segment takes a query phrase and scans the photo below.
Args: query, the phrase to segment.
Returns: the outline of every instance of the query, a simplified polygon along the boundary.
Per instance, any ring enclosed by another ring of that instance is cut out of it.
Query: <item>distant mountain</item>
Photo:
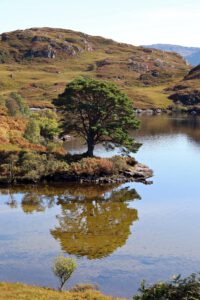
[[[154,45],[150,45],[144,46],[144,47],[156,49],[164,51],[175,52],[179,54],[184,57],[187,61],[189,63],[194,66],[200,64],[200,48],[196,47],[186,47],[177,45],[165,44],[152,44]]]

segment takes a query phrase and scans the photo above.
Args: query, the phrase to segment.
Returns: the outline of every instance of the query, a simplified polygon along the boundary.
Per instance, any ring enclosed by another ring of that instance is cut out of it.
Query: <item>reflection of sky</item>
[[[135,158],[149,165],[155,172],[154,185],[132,184],[125,184],[134,187],[141,196],[142,200],[131,202],[130,206],[138,210],[139,219],[131,228],[132,234],[124,246],[105,259],[89,261],[85,258],[78,258],[79,267],[69,284],[88,282],[98,283],[103,291],[114,295],[131,296],[137,289],[141,280],[146,279],[151,282],[158,280],[168,279],[171,275],[179,273],[186,275],[200,270],[200,237],[199,233],[200,223],[200,197],[199,186],[200,164],[200,147],[194,143],[184,134],[144,136],[140,137],[143,145]],[[55,206],[42,212],[30,214],[24,214],[20,207],[13,209],[4,204],[8,200],[8,196],[0,195],[0,280],[22,281],[31,283],[56,286],[56,281],[51,272],[51,266],[52,260],[60,251],[59,245],[50,234],[50,229],[54,228],[57,223],[55,216],[60,213],[60,206]],[[19,203],[22,195],[18,194],[16,198]]]

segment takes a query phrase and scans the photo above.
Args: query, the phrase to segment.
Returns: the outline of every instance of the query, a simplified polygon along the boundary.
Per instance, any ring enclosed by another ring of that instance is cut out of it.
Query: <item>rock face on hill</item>
[[[1,52],[4,56],[4,61],[9,62],[10,60],[14,60],[17,62],[24,60],[36,58],[40,58],[55,59],[56,57],[61,58],[65,58],[70,56],[74,56],[81,52],[88,51],[93,51],[92,45],[90,43],[87,39],[87,36],[83,34],[78,34],[78,36],[73,37],[73,32],[66,30],[60,30],[32,28],[24,31],[20,30],[8,33],[3,33],[0,37],[1,42],[0,44]]]
[[[174,101],[175,104],[179,104],[188,107],[191,111],[197,110],[199,113],[200,105],[200,65],[198,65],[198,66],[190,70],[179,85],[176,85],[172,90],[176,93],[170,94],[169,98]]]
[[[189,71],[189,72],[185,77],[184,79],[187,80],[200,79],[200,63],[198,66]]]

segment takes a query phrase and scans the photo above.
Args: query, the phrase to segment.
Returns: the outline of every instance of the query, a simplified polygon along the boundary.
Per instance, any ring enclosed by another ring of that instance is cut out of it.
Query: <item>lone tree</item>
[[[71,276],[77,267],[76,261],[74,259],[70,258],[66,258],[62,256],[58,256],[55,260],[54,262],[53,269],[54,274],[59,278],[60,286],[59,285],[59,290],[62,291],[65,283]]]
[[[66,87],[65,91],[54,100],[54,104],[64,113],[63,126],[65,133],[74,132],[83,137],[87,145],[88,149],[86,154],[91,157],[93,156],[94,148],[97,144],[102,143],[106,146],[111,146],[122,147],[127,150],[132,151],[136,149],[134,139],[129,136],[129,129],[136,129],[139,127],[139,123],[135,116],[131,101],[127,96],[118,89],[116,85],[108,82],[86,78],[78,78],[69,83]]]

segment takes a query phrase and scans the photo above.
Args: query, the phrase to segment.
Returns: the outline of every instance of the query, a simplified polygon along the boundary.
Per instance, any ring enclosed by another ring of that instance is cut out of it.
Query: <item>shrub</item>
[[[36,153],[30,152],[26,152],[28,153],[24,153],[20,160],[21,179],[22,178],[37,182],[41,177],[45,175],[46,166],[45,165],[47,161],[45,153],[41,155]]]
[[[5,103],[8,113],[8,115],[13,116],[17,116],[17,115],[19,112],[19,108],[15,100],[13,99],[7,99]]]
[[[50,149],[55,146],[56,148],[56,143],[52,144],[49,144],[49,140],[51,142],[55,139],[53,138],[58,136],[60,132],[59,124],[58,122],[56,113],[49,110],[46,110],[48,111],[37,113],[32,113],[31,118],[27,124],[25,131],[24,136],[28,141],[35,144],[40,143],[48,147],[48,143],[50,147]]]
[[[127,168],[128,167],[126,158],[119,156],[115,156],[111,158],[110,161],[112,162],[113,166],[113,170],[114,174],[117,174],[122,172],[126,170]]]
[[[1,161],[0,170],[1,177],[2,177],[6,178],[8,183],[14,182],[16,178],[19,171],[17,163],[18,159],[19,158],[17,154],[13,153],[9,153],[11,154],[3,158],[3,161]]]
[[[64,290],[63,289],[63,287],[66,282],[71,276],[77,267],[76,261],[74,259],[70,258],[66,258],[62,256],[59,256],[55,259],[53,267],[53,272],[58,278],[60,283],[59,288],[60,291]]]
[[[16,116],[25,115],[25,116],[30,114],[30,112],[29,108],[22,97],[18,94],[14,92],[12,92],[9,97],[6,101],[5,103],[8,113],[8,115],[12,116]]]
[[[46,110],[45,112],[41,112],[40,114],[35,115],[35,118],[38,119],[40,126],[40,133],[43,138],[47,140],[53,140],[53,138],[58,136],[61,130],[60,131],[58,120],[56,113],[50,110]]]
[[[29,108],[22,97],[20,97],[22,96],[14,92],[13,91],[10,95],[11,98],[16,101],[17,105],[19,109],[20,114],[25,115],[29,115],[30,111]]]
[[[173,280],[169,282],[160,282],[155,284],[151,286],[146,286],[144,281],[143,281],[139,290],[140,294],[133,297],[133,300],[185,300],[195,300],[200,299],[200,278],[199,274],[193,274],[188,277],[183,279],[182,279],[180,275],[178,276],[174,276]]]
[[[46,177],[52,176],[57,173],[61,173],[66,171],[69,169],[69,165],[62,159],[58,158],[52,154],[44,154],[32,152],[20,152],[18,153],[8,153],[5,155],[2,154],[2,157],[0,163],[0,178],[6,180],[7,182],[24,181],[37,182]]]
[[[24,134],[24,136],[28,141],[32,143],[37,144],[40,142],[40,127],[38,121],[33,119],[30,119],[28,123],[27,124]]]
[[[113,164],[109,159],[99,158],[84,158],[78,162],[74,163],[71,164],[71,171],[77,175],[85,175],[96,176],[108,174],[111,174],[113,169]]]

